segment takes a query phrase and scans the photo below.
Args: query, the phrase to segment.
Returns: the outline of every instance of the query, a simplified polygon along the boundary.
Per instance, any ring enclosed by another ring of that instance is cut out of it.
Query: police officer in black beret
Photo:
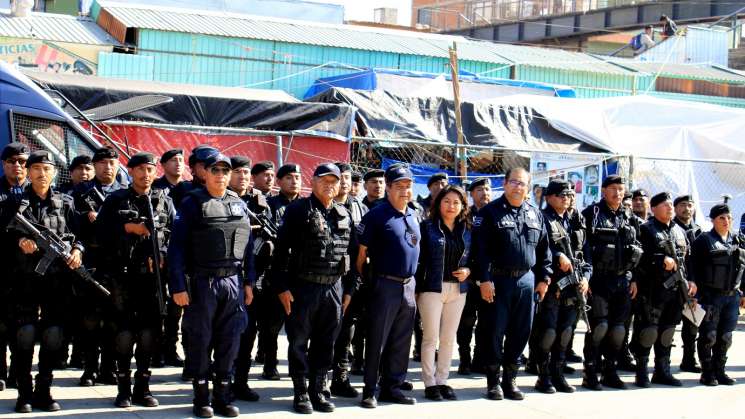
[[[361,172],[354,171],[352,174],[352,184],[350,194],[352,197],[359,198],[364,188],[364,183]]]
[[[30,154],[26,162],[30,183],[24,190],[17,212],[32,223],[47,229],[59,237],[69,241],[73,248],[67,260],[56,259],[43,275],[35,272],[35,268],[45,254],[35,240],[12,222],[9,226],[9,235],[20,251],[16,253],[14,265],[18,266],[18,275],[11,284],[9,309],[12,320],[12,335],[16,336],[13,359],[18,389],[18,396],[15,411],[19,413],[30,413],[34,407],[46,411],[60,411],[60,405],[51,397],[50,388],[53,378],[53,368],[59,357],[64,341],[63,328],[67,323],[72,301],[71,270],[81,266],[84,247],[73,235],[76,230],[75,208],[72,198],[51,188],[57,172],[53,157],[49,151],[36,151]],[[31,368],[36,339],[41,340],[36,385],[32,392]]]
[[[188,164],[192,177],[192,181],[183,181],[179,183],[170,191],[170,195],[177,210],[179,209],[182,201],[188,193],[195,190],[203,187],[206,174],[204,162],[208,159],[218,154],[220,150],[208,145],[200,145],[192,149],[188,159]]]
[[[645,221],[651,217],[650,210],[650,197],[648,192],[644,189],[640,188],[635,190],[631,192],[632,198],[632,209],[633,213],[643,221]]]
[[[80,332],[80,345],[84,358],[84,371],[80,379],[80,386],[92,386],[97,383],[116,384],[116,366],[113,339],[106,324],[110,324],[111,319],[107,310],[110,305],[96,292],[88,289],[84,289],[77,293],[79,300],[77,307],[81,311],[82,325]],[[101,257],[96,231],[96,222],[99,211],[106,197],[118,190],[126,189],[127,183],[117,180],[119,169],[119,155],[112,147],[102,147],[95,151],[92,158],[95,174],[93,179],[77,186],[72,194],[80,227],[80,238],[86,249],[84,264],[89,268],[98,268],[101,264]],[[98,361],[99,353],[101,354],[101,362],[100,371]]]
[[[260,190],[268,199],[272,194],[272,189],[274,186],[276,174],[275,173],[275,166],[273,162],[269,161],[262,161],[253,165],[251,169],[251,174],[253,186],[256,189]]]
[[[74,158],[69,165],[68,169],[70,176],[70,180],[64,184],[59,188],[60,191],[67,194],[71,194],[77,185],[91,180],[94,176],[94,169],[91,156],[86,155],[79,155]]]
[[[631,349],[635,356],[637,369],[635,383],[639,387],[649,387],[648,360],[650,350],[654,345],[654,373],[652,377],[652,383],[674,386],[682,386],[681,382],[673,376],[670,370],[670,354],[676,327],[682,316],[683,302],[680,297],[680,283],[676,283],[674,278],[675,274],[688,282],[689,296],[696,294],[696,284],[688,278],[686,268],[689,251],[689,244],[683,229],[673,222],[674,212],[673,200],[669,193],[663,192],[652,197],[650,201],[653,216],[641,226],[640,240],[643,252],[635,280],[638,288],[636,310],[634,321],[634,332],[631,343]]]
[[[170,288],[174,301],[184,308],[183,328],[186,333],[186,374],[194,379],[193,414],[199,417],[211,417],[214,411],[223,416],[234,417],[239,415],[239,409],[231,404],[230,381],[242,334],[248,322],[245,306],[252,304],[254,275],[253,254],[250,247],[251,229],[246,204],[233,192],[228,190],[231,167],[230,159],[219,152],[204,160],[204,186],[189,193],[183,201],[175,220],[168,250],[168,265],[170,272]],[[208,383],[210,378],[214,378],[211,404]],[[210,354],[215,358],[210,370]]]
[[[625,385],[617,373],[617,362],[626,332],[625,324],[631,313],[631,299],[636,297],[637,288],[631,273],[638,265],[642,252],[637,236],[637,229],[633,217],[621,206],[626,190],[623,178],[617,175],[610,175],[602,181],[602,200],[589,206],[581,213],[586,221],[588,250],[586,256],[593,266],[593,273],[590,282],[591,297],[589,303],[592,309],[589,313],[592,332],[585,334],[583,387],[594,390],[602,390],[598,377],[600,361],[603,356],[602,385],[613,388],[626,389]]]
[[[735,384],[735,380],[728,376],[725,371],[728,351],[732,344],[734,330],[738,323],[739,307],[745,307],[744,287],[742,277],[745,266],[745,237],[739,235],[733,227],[731,212],[728,204],[717,204],[711,207],[709,215],[712,221],[713,227],[710,231],[701,234],[694,242],[692,249],[692,259],[693,277],[699,287],[698,301],[707,313],[699,327],[698,349],[702,372],[700,382],[705,385],[710,386]]]
[[[339,332],[342,317],[358,284],[357,275],[346,275],[351,269],[351,255],[357,250],[354,220],[346,208],[334,200],[338,193],[341,174],[338,167],[330,162],[317,167],[314,173],[311,197],[298,199],[288,206],[278,236],[272,272],[272,288],[277,294],[287,316],[286,327],[289,344],[288,358],[290,375],[293,379],[294,395],[293,407],[297,413],[309,413],[314,410],[326,412],[334,411],[334,406],[323,394],[327,374],[332,364],[334,343]],[[304,238],[301,242],[296,241],[298,234]],[[306,377],[311,385],[306,386]]]
[[[153,355],[159,345],[162,315],[159,299],[164,303],[166,295],[165,283],[156,274],[156,269],[164,268],[164,257],[166,252],[175,210],[166,190],[151,188],[156,176],[156,157],[150,153],[143,152],[133,155],[126,165],[132,182],[128,188],[116,191],[109,195],[100,210],[97,221],[98,235],[102,260],[100,273],[105,275],[113,295],[112,319],[115,329],[114,338],[118,371],[118,392],[115,402],[116,407],[127,408],[134,404],[146,407],[158,407],[158,401],[152,396],[149,387],[151,373],[149,369]],[[130,365],[134,354],[136,362],[134,388],[132,388]],[[153,234],[159,247],[156,255],[153,248]],[[134,345],[138,348],[133,352]]]
[[[183,173],[185,168],[184,163],[184,152],[179,147],[165,151],[160,158],[160,164],[163,169],[164,174],[160,178],[156,179],[152,186],[155,189],[163,189],[169,192],[183,181]]]
[[[384,175],[385,175],[385,171],[381,169],[372,169],[365,173],[363,177],[366,196],[362,199],[362,203],[370,209],[382,202],[381,200],[384,196],[386,187]]]
[[[419,197],[417,200],[424,210],[424,218],[428,217],[430,207],[432,203],[437,196],[440,191],[448,184],[449,180],[447,173],[441,172],[434,174],[430,176],[427,182],[427,187],[430,193],[426,198]]]

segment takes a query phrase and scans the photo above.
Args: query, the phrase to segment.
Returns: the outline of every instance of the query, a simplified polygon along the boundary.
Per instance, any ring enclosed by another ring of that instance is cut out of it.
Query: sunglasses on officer
[[[213,175],[221,175],[226,176],[231,173],[231,169],[229,167],[221,166],[213,166],[209,168],[209,172]]]
[[[17,156],[15,157],[11,157],[6,159],[5,162],[6,163],[10,165],[13,165],[17,163],[21,165],[21,166],[25,166],[28,158],[24,157]]]

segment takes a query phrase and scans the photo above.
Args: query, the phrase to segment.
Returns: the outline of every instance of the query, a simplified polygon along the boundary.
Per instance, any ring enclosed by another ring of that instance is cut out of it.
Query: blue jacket
[[[444,275],[445,263],[445,234],[442,229],[441,222],[428,219],[421,223],[421,232],[420,253],[416,275],[416,292],[441,292]],[[458,264],[459,268],[469,266],[471,242],[471,231],[462,223],[456,223],[454,234],[461,239],[464,246],[464,251]],[[460,283],[460,292],[464,293],[468,291],[468,279]]]

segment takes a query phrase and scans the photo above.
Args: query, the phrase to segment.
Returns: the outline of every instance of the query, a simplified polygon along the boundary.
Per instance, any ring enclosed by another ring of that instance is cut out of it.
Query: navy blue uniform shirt
[[[476,279],[482,282],[491,280],[490,269],[496,269],[510,271],[525,271],[533,269],[536,275],[536,281],[543,281],[552,274],[551,265],[551,256],[548,243],[547,233],[541,212],[530,203],[523,202],[520,207],[512,207],[503,195],[496,200],[489,203],[478,212],[482,219],[475,238],[475,251],[478,277]]]
[[[371,260],[373,276],[380,275],[388,275],[406,278],[415,276],[419,254],[419,244],[421,236],[417,212],[407,205],[405,214],[394,208],[387,199],[373,208],[363,217],[358,229],[358,236],[359,244],[367,247],[367,254]]]

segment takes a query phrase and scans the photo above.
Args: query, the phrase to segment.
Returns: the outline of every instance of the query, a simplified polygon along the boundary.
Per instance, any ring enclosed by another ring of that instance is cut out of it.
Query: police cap
[[[573,192],[568,181],[564,180],[551,180],[546,188],[544,192],[547,196],[550,195],[557,195],[561,194],[565,192]]]
[[[86,155],[79,155],[72,159],[72,160],[68,168],[69,171],[72,171],[78,167],[82,165],[87,165],[92,163],[92,159],[90,156]]]
[[[352,177],[352,182],[356,182],[354,183],[360,182],[364,179],[362,179],[362,174],[356,171],[355,170],[352,174],[351,179]]]
[[[217,153],[211,155],[204,160],[204,164],[205,168],[209,168],[218,164],[224,163],[227,167],[232,168],[230,158],[221,153],[217,152]]]
[[[389,166],[385,173],[385,178],[386,184],[391,184],[397,181],[402,180],[413,180],[413,174],[411,170],[408,165],[402,164],[396,164]]]
[[[299,165],[293,163],[289,163],[280,167],[277,172],[277,177],[280,179],[289,174],[296,173],[301,173],[301,170]]]
[[[671,201],[672,197],[670,193],[666,192],[662,192],[653,196],[650,201],[650,207],[654,207],[666,201]]]
[[[325,163],[318,166],[315,170],[313,176],[316,177],[321,177],[329,175],[336,177],[339,180],[341,176],[341,172],[339,168],[336,164],[330,163]]]
[[[467,190],[470,192],[472,191],[476,188],[480,186],[488,185],[492,185],[489,179],[485,177],[479,177],[481,178],[477,178],[471,182],[468,186]]]
[[[433,183],[438,182],[442,180],[448,181],[449,178],[447,173],[441,172],[434,174],[430,176],[427,182],[427,187],[431,186]]]
[[[232,170],[233,169],[237,169],[243,167],[250,167],[251,165],[251,159],[245,156],[232,156],[231,158],[230,156]]]
[[[607,187],[613,184],[624,184],[625,182],[624,178],[618,175],[609,175],[603,180],[602,185],[603,188]]]
[[[101,147],[95,151],[92,158],[92,162],[95,163],[102,160],[107,159],[118,159],[119,155],[118,155],[117,151],[110,147]]]
[[[255,176],[265,171],[270,170],[274,170],[275,166],[273,162],[269,161],[262,161],[257,163],[253,166],[251,170],[251,174]]]
[[[730,209],[728,205],[723,203],[722,203],[713,206],[710,210],[709,216],[712,220],[713,219],[723,214],[730,214]]]
[[[205,163],[207,159],[214,155],[219,154],[219,150],[211,146],[207,145],[201,145],[193,148],[189,157],[188,162],[189,166],[194,166],[195,164],[200,162]]]
[[[335,165],[340,169],[338,170],[342,173],[347,172],[352,172],[352,167],[349,163],[343,162],[336,162]]]
[[[366,182],[371,179],[376,178],[385,177],[385,171],[381,169],[372,169],[365,173],[362,179]]]
[[[641,197],[649,197],[649,193],[644,189],[641,188],[633,191],[632,192],[632,199],[635,199]]]
[[[171,159],[172,158],[178,155],[183,155],[183,149],[177,148],[173,149],[170,149],[163,153],[160,159],[160,163],[165,163]]]
[[[693,203],[694,201],[691,195],[683,195],[676,198],[675,199],[673,203],[675,207],[679,204],[684,202],[689,203]]]
[[[145,152],[141,152],[135,154],[131,156],[127,164],[127,168],[134,168],[143,164],[149,164],[155,166],[157,162],[156,156],[151,153]]]
[[[50,151],[44,150],[38,150],[31,153],[30,154],[28,159],[26,163],[26,167],[29,168],[36,163],[41,163],[54,165],[54,159]]]
[[[0,160],[6,160],[11,157],[18,155],[29,154],[29,148],[25,144],[18,142],[12,142],[4,147],[0,156]]]

